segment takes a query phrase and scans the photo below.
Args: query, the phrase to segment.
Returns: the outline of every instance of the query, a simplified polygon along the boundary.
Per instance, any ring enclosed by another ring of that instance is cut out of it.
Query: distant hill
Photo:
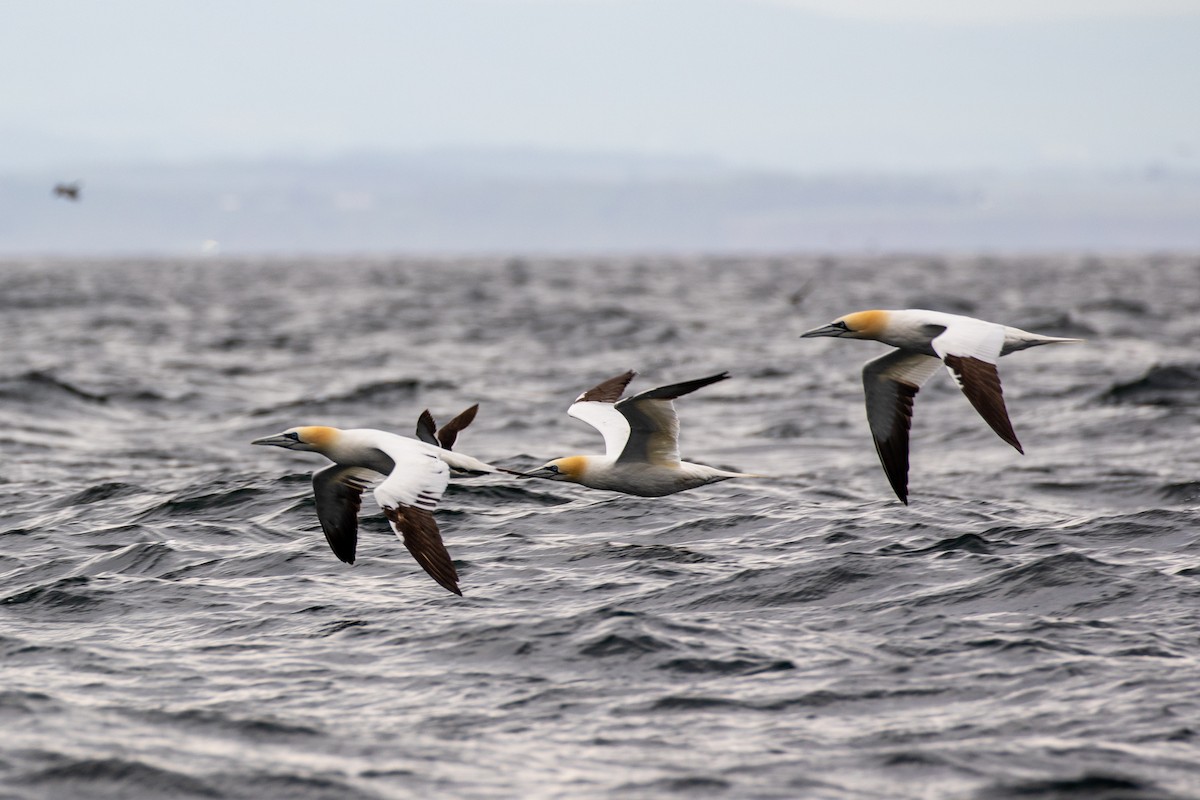
[[[801,175],[745,170],[705,158],[664,158],[619,154],[561,153],[514,149],[433,151],[401,155],[361,154],[326,160],[291,159],[170,164],[129,162],[0,175],[0,253],[125,254],[396,252],[403,253],[697,251],[1060,250],[1200,249],[1200,174],[1155,169],[1112,174]],[[82,180],[81,200],[72,204],[51,196],[56,182]]]

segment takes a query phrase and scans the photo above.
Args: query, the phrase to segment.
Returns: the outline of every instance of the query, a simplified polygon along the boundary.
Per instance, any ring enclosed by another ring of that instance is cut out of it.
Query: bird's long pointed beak
[[[523,478],[548,478],[553,474],[547,469],[543,467],[523,473],[518,473],[517,476]]]
[[[252,440],[249,444],[256,445],[287,446],[292,440],[281,434],[277,434]]]
[[[832,324],[828,324],[810,330],[802,334],[799,338],[809,338],[827,336],[838,336],[845,333],[845,329],[841,327]]]
[[[498,473],[518,477],[526,477],[526,473],[501,467],[496,467]]]

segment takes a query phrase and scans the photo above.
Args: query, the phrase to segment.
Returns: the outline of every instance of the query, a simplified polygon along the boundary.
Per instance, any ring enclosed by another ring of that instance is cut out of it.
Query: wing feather
[[[568,415],[581,420],[596,428],[604,438],[607,456],[616,459],[625,448],[630,436],[630,424],[622,413],[615,409],[613,403],[596,401],[577,401],[568,408]]]
[[[943,333],[932,340],[932,347],[945,363],[951,375],[978,413],[1001,438],[1023,454],[1022,448],[1013,430],[1004,401],[996,362],[1001,355],[1005,339],[1005,326],[980,320],[964,318],[955,320]]]
[[[914,399],[921,386],[935,373],[940,365],[940,359],[919,353],[899,349],[866,363],[863,370],[867,417],[876,449],[889,483],[900,500],[907,505],[909,460],[909,437]]]
[[[1003,397],[1003,393],[996,365],[976,358],[947,355],[944,360],[951,373],[971,404],[997,435],[1023,455],[1023,449],[1016,436],[1011,424]]]
[[[446,450],[452,450],[459,433],[474,421],[480,405],[475,404],[462,412],[439,429],[436,436],[436,443]]]
[[[727,371],[713,376],[655,388],[618,402],[613,406],[626,420],[629,432],[628,437],[618,457],[618,462],[646,462],[658,464],[677,464],[680,459],[678,442],[679,430],[678,418],[672,400],[729,377]]]
[[[462,595],[458,582],[458,575],[440,534],[437,524],[431,512],[423,509],[401,504],[383,509],[393,528],[417,563],[442,587],[458,595]]]
[[[437,428],[436,423],[428,409],[425,409],[419,417],[416,429],[416,435],[419,440],[435,446],[440,446],[437,434]]]
[[[398,536],[420,566],[440,585],[452,592],[460,594],[457,575],[432,514],[448,485],[449,466],[431,450],[413,441],[396,437],[380,447],[394,462],[394,469],[374,491],[374,496]]]
[[[334,464],[313,474],[312,479],[318,519],[329,545],[337,558],[346,563],[353,565],[356,555],[358,516],[361,506],[361,494],[368,485],[382,476],[371,470]]]
[[[614,403],[620,398],[628,384],[637,373],[633,369],[608,379],[581,394],[576,398],[575,402],[589,402]]]

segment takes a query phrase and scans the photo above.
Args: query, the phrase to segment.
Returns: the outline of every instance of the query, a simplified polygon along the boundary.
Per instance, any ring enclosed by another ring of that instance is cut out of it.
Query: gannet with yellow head
[[[924,310],[870,310],[849,314],[803,334],[801,338],[826,337],[876,340],[899,349],[864,364],[863,373],[868,421],[879,458],[893,490],[902,502],[908,503],[909,437],[914,396],[943,363],[969,401],[997,435],[1023,454],[1024,450],[1014,433],[1005,404],[995,361],[1002,355],[1045,344],[1078,342],[1083,340],[1034,334],[1013,327],[954,314]]]
[[[727,373],[657,388],[620,400],[625,388],[637,373],[629,371],[605,381],[580,395],[568,410],[568,414],[597,428],[605,439],[606,455],[572,456],[553,460],[523,476],[577,483],[588,487],[647,497],[662,496],[733,478],[754,476],[681,461],[678,446],[679,423],[672,400],[729,377]]]
[[[318,520],[333,552],[342,562],[355,563],[358,522],[362,491],[383,478],[373,491],[374,497],[400,539],[419,564],[440,585],[459,596],[458,577],[432,514],[448,485],[450,469],[473,474],[501,472],[498,468],[446,448],[375,429],[342,430],[325,426],[294,427],[278,434],[254,440],[251,444],[277,446],[292,450],[318,452],[335,463],[312,474]],[[468,418],[454,433],[469,423]]]

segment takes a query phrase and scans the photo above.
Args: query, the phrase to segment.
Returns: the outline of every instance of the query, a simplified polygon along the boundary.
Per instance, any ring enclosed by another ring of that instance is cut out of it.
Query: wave
[[[1200,391],[1200,364],[1177,364],[1173,365],[1157,365],[1151,368],[1140,378],[1135,381],[1113,385],[1100,397],[1104,401],[1121,404],[1125,403],[1143,405],[1172,406],[1187,406],[1200,404],[1197,398]]]
[[[0,399],[28,402],[38,402],[65,398],[96,404],[107,404],[110,399],[108,395],[85,390],[48,372],[40,371],[30,371],[16,376],[0,379]]]
[[[89,487],[64,498],[60,501],[60,505],[67,507],[92,504],[108,500],[121,498],[136,495],[148,491],[142,487],[117,481],[106,481]]]
[[[1068,778],[1016,781],[1003,781],[979,791],[975,796],[981,800],[1011,800],[1015,798],[1027,798],[1049,800],[1090,800],[1095,797],[1107,800],[1186,800],[1182,796],[1161,790],[1152,783],[1119,775],[1096,773],[1088,773],[1077,777]]]
[[[217,710],[207,709],[188,709],[180,711],[157,710],[129,712],[129,716],[137,717],[153,724],[179,728],[188,731],[205,731],[230,734],[256,741],[320,737],[325,733],[310,726],[284,722],[275,719],[233,716]]]
[[[441,382],[426,382],[413,378],[398,379],[372,382],[360,385],[344,393],[294,400],[256,409],[249,413],[253,416],[266,416],[285,411],[307,410],[318,411],[334,405],[365,404],[382,404],[408,402],[412,401],[421,389],[454,388],[452,384]]]
[[[22,606],[30,610],[39,610],[49,612],[54,615],[65,614],[69,615],[98,612],[106,605],[107,598],[96,592],[86,590],[92,580],[86,576],[72,576],[58,579],[47,584],[30,587],[0,599],[0,606]]]
[[[112,404],[150,404],[164,402],[169,398],[160,393],[149,389],[123,388],[104,392],[85,389],[74,383],[46,371],[34,370],[0,380],[0,399],[23,403],[40,404],[41,412],[56,409],[63,400],[71,401],[76,405],[106,406]]]
[[[74,759],[15,778],[16,783],[42,791],[55,790],[71,790],[75,796],[92,798],[179,797],[220,798],[225,794],[207,782],[182,773],[141,762],[115,758],[98,759]]]

